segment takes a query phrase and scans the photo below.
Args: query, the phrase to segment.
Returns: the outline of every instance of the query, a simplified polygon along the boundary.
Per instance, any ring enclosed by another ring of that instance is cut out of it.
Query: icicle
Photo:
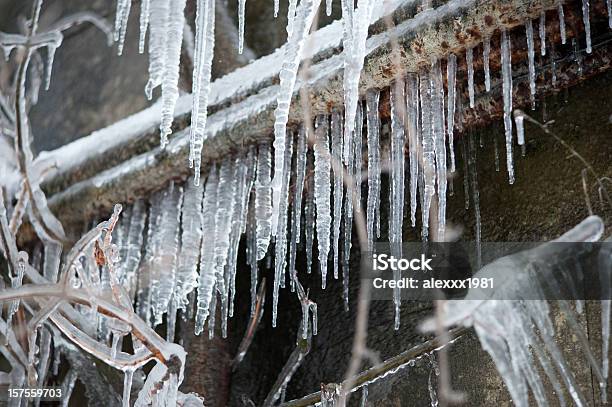
[[[494,144],[494,157],[495,155],[494,161],[495,167],[495,171],[498,172],[500,171],[500,166],[499,153],[497,137],[494,136],[493,138]]]
[[[47,61],[45,81],[45,90],[49,90],[51,79],[53,64],[56,51],[59,45],[54,43],[47,46]]]
[[[344,232],[343,280],[343,297],[346,312],[349,308],[349,285],[350,263],[350,252],[352,244],[352,233],[353,213],[360,213],[359,209],[361,198],[360,190],[361,186],[362,141],[363,119],[363,111],[361,103],[357,103],[356,122],[354,137],[351,141],[348,171],[354,180],[353,191],[346,190],[345,197]]]
[[[334,179],[333,196],[333,265],[334,279],[338,279],[339,275],[339,250],[340,228],[342,220],[343,198],[343,167],[339,165],[333,168]],[[331,149],[332,159],[337,163],[342,163],[343,145],[342,122],[342,114],[336,110],[331,114]]]
[[[328,120],[326,116],[319,116],[316,118],[315,129],[316,143],[314,147],[315,159],[314,182],[314,195],[316,207],[316,224],[319,258],[322,282],[322,288],[324,289],[326,285],[327,269],[327,260],[330,247],[330,229],[331,225],[330,206],[330,154],[329,149]]]
[[[272,327],[276,327],[277,311],[278,303],[279,287],[284,286],[286,265],[287,243],[287,229],[289,208],[289,187],[291,172],[291,164],[293,152],[293,138],[291,134],[287,139],[287,144],[285,150],[285,155],[284,160],[286,164],[284,168],[285,174],[283,175],[280,206],[278,207],[279,213],[279,218],[277,226],[275,246],[275,274],[273,294]]]
[[[278,0],[274,0],[274,18],[278,18],[279,6],[280,1]]]
[[[534,46],[533,29],[533,25],[531,20],[527,20],[525,25],[526,29],[526,34],[528,49],[529,81],[531,106],[532,110],[535,110],[535,96],[536,92],[535,73],[535,53]]]
[[[236,158],[236,192],[234,196],[234,214],[231,228],[230,241],[230,248],[228,261],[226,271],[229,281],[229,316],[233,318],[234,312],[234,302],[236,291],[236,276],[239,246],[242,233],[246,231],[247,214],[251,190],[254,183],[255,163],[255,152],[252,145],[245,157],[244,155]]]
[[[448,90],[447,99],[447,130],[451,165],[449,170],[454,173],[456,169],[455,161],[454,146],[454,127],[455,105],[456,79],[457,60],[455,55],[451,54],[448,58],[447,65],[447,86]],[[485,71],[486,73],[488,70],[488,65]],[[415,186],[415,197],[416,195],[416,184]],[[414,225],[414,214],[413,216],[413,227]],[[488,54],[487,56],[487,62],[488,60]]]
[[[179,96],[178,89],[180,59],[185,21],[184,12],[186,0],[170,0],[170,11],[168,17],[166,36],[166,49],[164,55],[164,70],[162,80],[162,101],[160,131],[161,143],[161,147],[164,148],[168,141],[167,136],[172,133],[171,127],[173,122],[175,106]]]
[[[130,219],[129,229],[127,239],[127,249],[123,268],[125,271],[124,285],[129,293],[130,298],[133,298],[136,290],[137,274],[138,267],[141,259],[144,234],[143,234],[146,222],[146,210],[144,200],[138,200],[133,204]]]
[[[181,219],[181,227],[182,231],[181,240],[181,246],[176,277],[176,291],[173,298],[179,309],[185,310],[188,303],[187,295],[197,286],[197,266],[203,233],[202,228],[203,217],[202,212],[203,186],[192,183],[192,179],[188,179],[185,188]]]
[[[541,48],[541,55],[544,56],[546,55],[546,16],[545,11],[542,11],[540,15],[539,22],[539,36]]]
[[[214,256],[216,221],[215,214],[217,210],[217,198],[219,182],[216,165],[212,164],[210,172],[206,184],[203,202],[203,212],[206,216],[203,217],[202,230],[206,232],[203,235],[201,250],[198,285],[197,314],[196,312],[195,334],[198,335],[202,332],[204,324],[209,315],[209,311],[213,311],[211,320],[214,320],[214,308],[209,308],[214,294],[215,277],[214,262]]]
[[[367,218],[368,252],[373,250],[375,220],[379,218],[380,214],[379,202],[380,200],[380,180],[381,170],[379,137],[380,125],[378,109],[379,105],[380,91],[373,89],[366,92],[367,122],[367,137],[368,159],[368,185]]]
[[[368,390],[368,386],[366,383],[362,388],[361,402],[360,405],[362,407],[366,407],[367,405]]]
[[[214,267],[216,275],[216,288],[221,300],[222,330],[223,337],[226,337],[225,326],[225,320],[228,309],[228,287],[226,283],[224,272],[229,256],[231,226],[234,218],[234,196],[236,192],[236,166],[233,158],[227,158],[222,161],[219,171],[219,182],[217,198],[217,209],[215,215],[215,229],[214,234],[215,238],[214,251]]]
[[[326,0],[326,14],[327,16],[331,16],[332,12],[332,0]]]
[[[146,33],[148,28],[150,16],[150,4],[151,0],[142,0],[141,5],[140,24],[139,47],[139,53],[144,54]]]
[[[272,182],[273,201],[272,224],[272,230],[275,234],[279,213],[280,197],[285,164],[283,160],[286,141],[287,123],[291,100],[302,55],[308,33],[319,7],[320,0],[304,0],[299,4],[292,34],[288,39],[285,50],[284,61],[279,73],[280,82],[277,97],[277,108],[275,109],[274,138],[273,146],[275,155],[274,166],[274,174]]]
[[[297,245],[300,241],[300,226],[302,206],[302,198],[304,186],[304,182],[306,171],[307,151],[308,150],[306,128],[302,127],[298,133],[296,157],[296,178],[293,202],[293,210],[291,222],[291,233],[292,237],[291,241],[289,270],[291,274],[291,282],[292,292],[295,288],[295,281],[297,274],[295,267]]]
[[[469,177],[472,194],[472,200],[475,217],[475,230],[476,252],[477,257],[476,260],[476,269],[478,270],[482,267],[481,252],[481,218],[480,209],[479,192],[477,174],[477,149],[476,149],[473,136],[469,134],[469,156],[468,161],[469,173]]]
[[[582,6],[583,20],[585,32],[586,42],[586,51],[589,55],[592,51],[591,39],[590,16],[590,0],[582,0]]]
[[[304,214],[304,227],[307,273],[310,274],[312,269],[313,241],[314,239],[315,219],[315,196],[314,192],[315,188],[315,182],[313,174],[315,170],[308,170],[307,172],[311,174],[307,179],[307,191]],[[314,164],[312,155],[307,155],[307,168],[313,168]]]
[[[469,103],[470,108],[475,108],[475,101],[474,78],[473,54],[473,48],[468,48],[466,51],[466,60],[468,79]]]
[[[166,325],[167,323],[166,332],[166,340],[171,343],[174,342],[176,334],[176,327],[177,311],[178,313],[176,300],[173,297],[170,302],[168,310],[166,316]]]
[[[355,122],[354,155],[354,181],[355,183],[354,188],[355,198],[358,205],[354,209],[355,213],[360,214],[362,210],[361,205],[361,195],[362,173],[363,135],[363,104],[358,100]],[[404,103],[403,99],[401,103]]]
[[[122,403],[122,407],[130,407],[130,395],[132,386],[134,370],[132,369],[126,369],[124,372],[124,378]]]
[[[566,39],[567,41],[566,34],[566,30],[563,5],[561,2],[558,5],[558,10],[559,26],[562,44],[566,44]]]
[[[435,151],[437,171],[438,199],[438,221],[437,240],[444,241],[446,224],[446,203],[447,181],[447,167],[444,110],[444,93],[443,80],[440,61],[435,61],[432,65],[432,70],[431,74],[432,82],[432,116],[433,132],[435,143]]]
[[[151,26],[149,38],[149,79],[145,87],[145,94],[150,101],[153,95],[153,90],[162,83],[165,63],[164,59],[166,50],[166,40],[170,0],[151,0],[150,20]],[[141,36],[143,35],[141,30]]]
[[[490,68],[489,64],[490,60],[490,37],[487,36],[484,40],[483,45],[483,61],[485,80],[485,90],[489,93],[491,87]]]
[[[154,325],[158,325],[162,320],[162,315],[168,310],[168,306],[175,288],[178,247],[180,212],[183,192],[182,188],[171,183],[170,187],[159,196],[160,201],[161,218],[158,228],[153,232],[159,235],[157,248],[153,266],[151,270],[151,293]]]
[[[607,0],[606,2],[608,15],[609,19],[609,26],[612,30],[612,0]]]
[[[342,268],[343,280],[343,296],[345,311],[348,311],[348,288],[350,268],[350,257],[353,214],[353,203],[351,189],[346,189],[344,196],[344,230]],[[354,139],[349,139],[349,159],[346,171],[350,177],[354,177],[355,170],[354,157],[356,134]]]
[[[417,198],[420,162],[419,161],[419,152],[421,148],[420,136],[419,115],[419,80],[417,74],[408,74],[406,81],[406,87],[405,91],[406,101],[406,119],[408,136],[409,150],[410,186],[411,225],[415,228],[416,222]],[[456,58],[449,57],[449,62],[452,58],[456,65]],[[454,79],[450,78],[449,84],[454,83]]]
[[[251,298],[250,317],[252,317],[256,310],[257,289],[258,279],[258,268],[256,256],[257,252],[256,243],[256,231],[255,208],[254,199],[250,203],[248,214],[247,231],[247,261],[249,265],[251,273],[251,286],[250,288]]]
[[[344,162],[347,163],[350,158],[350,154],[348,150],[348,139],[354,136],[355,126],[355,121],[359,94],[358,89],[361,72],[363,68],[364,58],[366,54],[366,43],[369,25],[374,5],[377,3],[373,0],[358,0],[358,6],[354,9],[354,2],[346,0],[341,0],[342,8],[343,37],[344,59],[344,73],[343,78],[345,113],[344,140]]]
[[[428,72],[422,71],[419,75],[421,110],[421,130],[423,181],[423,201],[421,210],[422,214],[422,235],[424,240],[428,239],[429,217],[429,213],[433,196],[435,192],[435,185],[436,169],[435,156],[434,137],[432,131],[432,119],[430,77]]]
[[[514,113],[514,118],[517,131],[517,137],[518,143],[519,145],[523,146],[525,142],[524,133],[524,116],[523,112],[519,110],[515,110]]]
[[[119,0],[117,3],[116,19],[115,24],[114,40],[119,42],[118,47],[118,55],[122,55],[126,33],[129,16],[131,9],[131,0]]]
[[[215,0],[197,0],[194,64],[192,86],[193,101],[191,122],[189,164],[194,168],[194,182],[199,185],[202,150],[208,113],[208,102],[212,69],[212,62],[214,50],[215,15]]]
[[[245,12],[246,0],[238,0],[238,14],[239,18],[238,27],[239,34],[238,45],[238,50],[239,54],[243,54],[244,44],[244,38],[245,16]]]
[[[391,254],[398,258],[401,258],[401,249],[403,222],[404,192],[404,177],[405,173],[404,166],[404,148],[405,144],[404,121],[405,108],[404,83],[396,83],[391,85],[390,104],[391,102],[391,150],[390,155],[391,165],[391,178],[390,187],[391,191],[389,195],[390,203],[389,232],[389,241],[391,245]],[[400,317],[401,293],[399,288],[394,288],[393,293],[393,297],[395,312],[395,330],[399,329],[400,321]],[[399,280],[401,276],[399,270],[394,270],[394,279]]]
[[[502,30],[501,49],[501,57],[503,84],[504,115],[504,119],[506,146],[507,168],[508,169],[509,183],[514,184],[514,173],[512,151],[512,120],[511,116],[512,112],[512,74],[510,42],[506,30]]]
[[[272,192],[270,187],[271,181],[272,158],[269,144],[263,144],[259,146],[257,165],[257,173],[256,184],[255,201],[257,229],[256,234],[257,249],[256,260],[260,260],[264,258],[269,246],[271,234],[272,198]]]

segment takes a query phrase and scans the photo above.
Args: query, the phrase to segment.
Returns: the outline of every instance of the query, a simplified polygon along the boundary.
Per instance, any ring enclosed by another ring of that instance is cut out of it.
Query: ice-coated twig
[[[350,392],[366,385],[382,379],[399,371],[403,367],[425,355],[437,350],[445,344],[439,337],[436,337],[401,353],[381,363],[358,374],[351,378],[351,386],[347,388],[348,381],[346,380],[340,385],[345,392]],[[280,405],[283,407],[301,407],[313,405],[321,401],[321,392],[319,391],[296,400],[288,401]],[[449,335],[452,342],[456,341],[467,332],[467,328],[456,328],[449,331]]]

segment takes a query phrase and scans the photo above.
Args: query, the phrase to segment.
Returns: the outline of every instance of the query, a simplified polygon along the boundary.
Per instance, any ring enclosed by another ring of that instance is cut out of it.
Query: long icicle
[[[485,78],[485,89],[488,93],[491,87],[490,66],[490,36],[486,36],[483,42],[483,66]]]
[[[198,0],[197,4],[196,21],[195,47],[192,91],[193,97],[190,137],[190,146],[189,159],[190,167],[194,167],[194,183],[198,186],[200,178],[201,157],[208,113],[208,102],[212,69],[212,62],[214,51],[215,11],[215,0]]]
[[[327,270],[327,262],[330,246],[331,213],[330,196],[330,169],[331,165],[329,147],[328,119],[325,115],[316,117],[315,130],[316,143],[314,147],[315,162],[314,177],[314,195],[316,207],[316,224],[319,259],[322,283],[323,290],[326,286]]]
[[[527,20],[526,24],[525,24],[528,49],[529,80],[531,108],[535,111],[535,96],[536,92],[535,73],[535,57],[533,25],[531,20]]]
[[[423,240],[428,240],[430,206],[435,192],[435,178],[436,170],[434,140],[432,132],[430,74],[426,71],[422,71],[419,75],[421,110],[421,142],[422,144],[423,188],[421,188],[423,199],[421,210],[422,214],[422,234]]]
[[[475,108],[475,101],[474,78],[473,54],[473,48],[468,48],[466,51],[466,60],[468,80],[469,104],[470,108]]]
[[[343,186],[343,173],[342,168],[338,167],[333,167],[334,182],[333,185],[333,271],[334,279],[338,279],[339,275],[339,249],[340,231],[342,218]],[[331,154],[333,159],[337,164],[342,161],[343,144],[342,123],[342,113],[336,110],[331,114]]]
[[[539,24],[539,34],[541,51],[541,55],[544,56],[546,55],[546,16],[545,11],[542,11],[540,15]]]
[[[450,171],[455,172],[456,168],[454,148],[454,126],[455,104],[456,82],[457,59],[454,54],[450,54],[447,61],[447,86],[448,90],[447,95],[447,131],[450,155]],[[487,72],[488,69],[484,71]]]
[[[397,82],[391,85],[391,93],[390,97],[391,111],[391,180],[390,185],[391,193],[389,194],[390,204],[389,231],[389,241],[391,245],[391,252],[394,257],[401,258],[401,249],[403,218],[404,188],[404,148],[405,142],[404,123],[405,107],[404,82]],[[400,320],[401,292],[399,288],[393,288],[393,296],[395,315],[394,328],[399,330]],[[401,276],[399,270],[394,270],[394,279],[399,280]]]
[[[590,16],[590,0],[582,0],[582,7],[583,19],[586,41],[586,51],[589,55],[592,51],[591,37]]]
[[[405,96],[406,98],[406,127],[409,147],[410,193],[411,223],[412,227],[416,227],[417,195],[420,163],[419,161],[421,145],[419,137],[420,133],[420,129],[419,122],[420,118],[419,113],[419,80],[417,74],[408,74],[406,78]]]
[[[277,99],[277,106],[274,113],[275,118],[274,127],[274,138],[273,145],[275,157],[274,164],[274,174],[272,182],[273,199],[272,230],[275,234],[278,220],[280,200],[284,170],[284,155],[289,110],[302,54],[310,28],[319,8],[320,0],[304,0],[299,4],[293,28],[292,34],[288,39],[285,50],[284,61],[279,73],[280,84]]]
[[[501,59],[503,83],[504,117],[504,121],[506,145],[506,153],[509,184],[513,184],[515,180],[513,164],[512,139],[512,72],[510,43],[507,32],[504,28],[502,31],[501,48]]]
[[[380,152],[379,137],[380,125],[378,109],[379,105],[380,91],[373,89],[366,92],[367,122],[367,137],[368,159],[368,182],[367,219],[368,251],[373,251],[373,246],[376,220],[380,215],[379,207],[380,193]]]
[[[437,241],[444,241],[446,222],[446,203],[447,181],[446,137],[444,113],[444,93],[443,80],[440,61],[439,60],[432,63],[432,90],[433,94],[432,98],[433,120],[433,132],[435,143],[435,149],[437,172],[438,200],[438,220]]]
[[[566,31],[564,12],[563,5],[564,4],[560,3],[558,5],[559,31],[560,29],[561,41],[564,46],[565,45],[567,40]]]

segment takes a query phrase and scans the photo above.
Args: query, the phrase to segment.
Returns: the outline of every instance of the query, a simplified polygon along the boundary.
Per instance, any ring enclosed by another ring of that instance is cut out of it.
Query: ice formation
[[[322,282],[322,288],[325,288],[327,277],[327,261],[330,248],[331,212],[330,198],[331,192],[330,177],[331,161],[331,157],[329,149],[329,143],[328,118],[324,116],[318,116],[316,120],[315,129],[316,142],[314,148],[315,161],[314,182],[314,200],[316,207],[316,225],[319,259]]]
[[[301,60],[308,54],[308,34],[319,6],[320,0],[290,1],[288,15],[288,41],[280,70],[273,142],[250,146],[248,153],[228,157],[208,166],[205,185],[200,185],[201,157],[206,132],[214,40],[215,0],[198,0],[197,5],[189,159],[196,173],[182,186],[172,183],[148,199],[134,202],[117,225],[114,253],[108,267],[116,265],[116,276],[106,273],[100,276],[93,264],[73,265],[81,286],[95,297],[101,293],[136,300],[136,311],[150,326],[161,324],[165,315],[169,342],[174,339],[178,311],[188,316],[195,306],[195,332],[200,335],[207,323],[211,336],[218,321],[223,337],[227,332],[227,318],[233,316],[239,244],[245,233],[251,284],[251,313],[255,308],[256,290],[259,284],[258,262],[264,260],[274,269],[272,321],[276,324],[280,291],[289,280],[292,290],[303,290],[297,279],[296,262],[298,244],[305,243],[307,271],[311,271],[315,233],[323,289],[327,282],[328,257],[332,255],[334,279],[343,271],[343,301],[348,308],[348,285],[354,213],[360,213],[364,119],[367,145],[367,199],[365,215],[369,251],[380,234],[381,176],[385,163],[381,157],[381,139],[389,143],[389,240],[395,253],[400,256],[406,193],[409,188],[411,226],[417,227],[417,208],[420,203],[422,239],[445,240],[446,226],[447,171],[455,172],[455,127],[461,125],[461,93],[457,89],[457,56],[448,54],[444,74],[442,60],[435,58],[416,72],[394,80],[390,93],[390,133],[388,139],[379,110],[381,90],[368,89],[360,101],[360,75],[364,65],[369,24],[377,12],[378,1],[342,2],[344,105],[316,117],[313,136],[308,134],[309,126],[303,123],[296,136],[287,123]],[[468,310],[481,340],[502,371],[516,405],[526,405],[528,387],[540,404],[545,396],[531,356],[520,343],[529,344],[556,391],[562,386],[553,379],[555,367],[578,405],[583,401],[558,351],[547,340],[553,337],[544,302],[530,308],[523,302],[490,301]],[[149,80],[146,91],[150,98],[154,88],[161,86],[160,125],[163,146],[168,140],[178,98],[178,68],[185,23],[185,0],[142,0],[140,50],[149,31]],[[525,143],[522,111],[513,110],[512,60],[508,32],[501,30],[501,79],[509,182],[514,183],[512,112],[519,146]],[[476,242],[480,242],[480,210],[474,137],[460,140],[464,150],[466,209],[471,201],[476,219]],[[178,399],[177,386],[181,379],[158,364],[151,372],[145,389],[152,389],[161,377],[165,377],[157,395],[142,393],[137,404],[163,398]],[[110,345],[110,360],[123,357],[122,338],[132,333],[119,324],[96,319],[93,331]],[[46,214],[46,201],[38,185],[34,185],[32,206],[42,211],[42,225],[33,220],[35,230],[46,237],[64,234],[50,213]],[[531,101],[535,104],[535,54],[533,22],[525,22]],[[131,2],[118,1],[114,35],[122,53]],[[470,108],[475,107],[474,44],[466,50],[467,90]],[[28,340],[39,345],[40,361],[50,360],[50,332],[33,329]],[[45,278],[56,279],[61,253],[48,244],[45,248]],[[483,64],[486,92],[491,91],[490,36],[483,39]],[[304,302],[302,334],[308,337],[308,318],[312,314],[312,331],[316,332],[316,304]],[[21,255],[20,266],[10,275],[12,288],[20,288],[28,260]],[[55,33],[47,44],[49,73],[62,34]],[[518,328],[503,338],[485,330],[482,326],[503,327],[502,321]],[[609,338],[610,301],[602,303],[602,337]],[[244,48],[244,22],[245,0],[239,0],[239,53]],[[588,0],[582,1],[587,51],[591,52]],[[545,12],[541,13],[539,23],[540,54],[546,55]],[[394,289],[395,329],[399,327],[400,291]],[[597,221],[591,218],[576,229],[584,233],[597,229]],[[125,404],[135,370],[125,368]],[[562,4],[557,5],[562,43],[566,40]],[[19,302],[10,303],[6,324],[9,330]],[[14,46],[0,35],[0,41],[8,55]],[[64,386],[72,388],[77,377],[70,373]],[[609,367],[605,358],[600,373],[607,378]],[[31,361],[37,356],[34,351],[22,356]],[[608,354],[608,343],[604,340],[601,354]],[[316,140],[310,153],[307,138]],[[134,337],[137,352],[144,345]],[[117,282],[126,293],[116,293]],[[541,357],[548,352],[553,362]],[[466,312],[463,306],[451,312]],[[448,324],[466,321],[454,318]],[[439,212],[431,217],[432,207]]]
[[[544,293],[546,287],[552,288],[554,292],[560,292],[561,288],[572,289],[574,282],[569,270],[559,265],[562,261],[561,251],[566,255],[580,249],[569,244],[574,243],[598,241],[603,232],[603,222],[598,216],[590,216],[574,228],[550,243],[544,243],[538,247],[506,256],[489,263],[474,276],[481,277],[495,277],[498,282],[494,291],[485,293],[481,288],[469,289],[465,299],[447,302],[444,311],[443,325],[449,327],[455,325],[473,326],[483,347],[493,359],[509,391],[516,406],[529,406],[529,390],[538,405],[548,405],[542,372],[551,384],[561,406],[566,404],[562,382],[575,405],[586,406],[587,402],[575,378],[573,371],[554,338],[555,330],[550,307]],[[564,317],[577,337],[579,345],[595,376],[604,389],[606,379],[591,350],[582,326],[578,323],[575,314],[565,299],[558,299],[558,303]],[[602,265],[609,265],[609,251],[603,249],[599,254]],[[437,323],[432,319],[422,324],[425,330],[433,330]],[[609,270],[602,269],[599,274],[603,282],[609,283]],[[603,329],[604,347],[609,336],[609,330],[607,325]],[[606,321],[608,311],[604,305],[601,313]]]

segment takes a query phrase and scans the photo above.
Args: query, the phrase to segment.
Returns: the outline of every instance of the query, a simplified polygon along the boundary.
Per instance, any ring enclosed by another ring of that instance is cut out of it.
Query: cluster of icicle
[[[185,20],[185,10],[186,0],[142,0],[140,12],[140,29],[139,52],[144,52],[147,32],[148,32],[149,78],[145,90],[147,97],[151,100],[155,88],[161,86],[161,113],[160,134],[162,148],[166,145],[171,134],[175,108],[179,94],[178,86],[180,61],[184,34],[188,34],[187,43],[191,42],[191,30]],[[206,124],[214,48],[215,0],[198,0],[195,24],[195,42],[193,46],[193,80],[192,92],[193,96],[190,141],[189,165],[195,167],[195,182],[199,183],[201,156]],[[115,35],[120,55],[123,50],[131,4],[131,0],[118,0],[115,27]],[[240,11],[244,14],[244,3]]]
[[[557,345],[550,306],[546,299],[545,290],[556,293],[576,292],[575,281],[581,281],[581,266],[575,266],[576,255],[585,248],[578,242],[593,242],[600,239],[604,229],[603,222],[598,216],[591,216],[556,240],[533,249],[501,258],[489,264],[479,271],[475,277],[494,278],[496,282],[495,292],[487,296],[478,289],[470,289],[464,300],[449,302],[445,308],[444,325],[449,327],[455,325],[473,326],[484,349],[491,355],[509,391],[515,406],[529,406],[529,389],[538,406],[548,406],[547,394],[541,374],[544,374],[562,406],[569,405],[564,395],[569,394],[575,406],[589,406],[581,391],[571,367],[565,359],[562,351]],[[577,338],[581,349],[600,386],[602,402],[606,403],[607,392],[606,388],[609,368],[608,356],[610,332],[610,304],[609,297],[612,281],[612,252],[606,243],[597,254],[602,295],[602,363],[597,362],[576,312],[582,313],[584,300],[577,300],[575,312],[567,300],[561,298],[556,302],[573,335]],[[429,319],[422,327],[426,330],[434,330],[437,322]]]
[[[127,258],[130,292],[136,293],[140,316],[154,324],[160,324],[164,313],[169,312],[169,332],[173,333],[177,310],[187,311],[190,300],[196,303],[196,332],[200,333],[208,319],[211,336],[214,329],[215,308],[219,306],[223,336],[227,328],[227,317],[233,315],[237,251],[242,233],[246,234],[248,263],[252,271],[251,303],[254,310],[258,262],[269,254],[267,265],[274,263],[273,321],[275,325],[279,290],[288,281],[294,291],[292,275],[295,271],[297,244],[305,245],[308,273],[312,264],[315,230],[322,286],[326,287],[330,259],[335,280],[342,273],[345,306],[348,307],[348,287],[353,213],[361,211],[362,161],[367,150],[367,201],[365,211],[369,251],[380,234],[381,171],[385,163],[381,157],[379,103],[380,93],[376,89],[366,92],[365,102],[358,100],[357,83],[345,83],[345,105],[355,112],[335,110],[329,115],[316,117],[312,136],[304,126],[297,134],[287,130],[286,121],[306,31],[318,6],[316,2],[304,1],[298,7],[289,38],[290,63],[281,69],[281,90],[273,145],[263,144],[242,156],[227,159],[211,167],[204,187],[197,182],[180,187],[174,185],[152,197],[147,214],[144,207],[134,207],[131,221],[136,229],[124,235],[136,238],[134,256],[140,256],[144,226],[148,219],[148,232],[143,260]],[[388,166],[390,175],[388,236],[393,251],[401,251],[404,207],[409,200],[411,226],[417,226],[417,207],[420,203],[422,238],[444,240],[446,226],[447,172],[455,172],[454,132],[456,116],[461,113],[457,89],[457,56],[450,54],[445,61],[434,59],[430,65],[393,83],[390,90],[391,115]],[[512,74],[510,41],[506,30],[500,34],[505,135],[509,181],[513,183]],[[529,20],[525,25],[529,57],[531,94],[536,97],[533,28]],[[467,81],[470,107],[475,107],[474,48],[466,50]],[[483,43],[485,90],[491,90],[491,74],[489,70],[490,40],[488,36]],[[519,146],[524,144],[522,115],[516,115]],[[399,329],[400,290],[393,294],[396,312],[395,327]],[[347,37],[359,42],[364,35],[347,21],[346,29],[356,31]],[[545,52],[544,17],[540,17],[541,53]],[[559,6],[560,28],[564,34],[563,9]],[[354,23],[369,17],[369,10],[364,17],[353,16]],[[291,198],[287,186],[291,183],[296,185]],[[309,138],[314,147],[309,151],[307,144]],[[437,208],[436,217],[430,214],[432,208]],[[367,146],[362,146],[365,129]],[[361,57],[357,56],[352,64],[357,64]],[[308,165],[312,176],[306,177]],[[191,293],[197,287],[197,296]],[[161,245],[161,241],[174,243]]]

